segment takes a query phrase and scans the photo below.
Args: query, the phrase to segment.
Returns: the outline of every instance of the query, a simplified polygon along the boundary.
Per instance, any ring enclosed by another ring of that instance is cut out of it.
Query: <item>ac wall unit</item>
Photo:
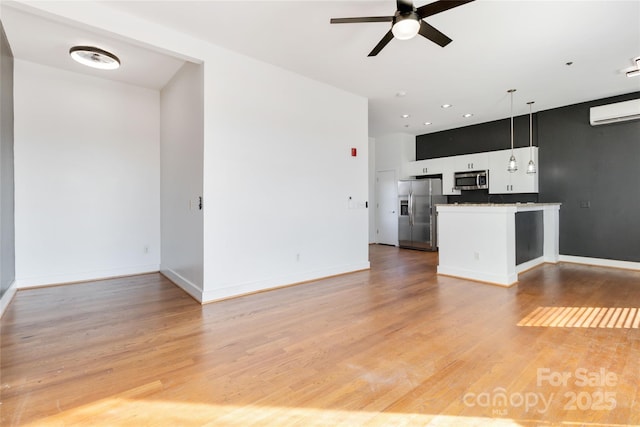
[[[632,120],[640,119],[640,98],[632,100],[594,107],[590,107],[590,124],[594,126]]]

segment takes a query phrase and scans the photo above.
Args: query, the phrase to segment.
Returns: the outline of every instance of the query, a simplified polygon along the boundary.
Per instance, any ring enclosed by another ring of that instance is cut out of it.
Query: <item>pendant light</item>
[[[530,142],[529,146],[530,150],[530,159],[528,164],[527,167],[526,173],[529,174],[535,174],[536,172],[536,166],[534,160],[533,162],[532,137],[532,104],[534,104],[534,101],[531,101],[527,103],[529,105],[530,109],[529,119],[530,131]]]
[[[511,89],[507,91],[511,96],[511,116],[510,120],[511,126],[511,154],[508,165],[507,171],[514,174],[518,169],[516,159],[514,155],[514,136],[513,113],[513,94],[517,89]]]

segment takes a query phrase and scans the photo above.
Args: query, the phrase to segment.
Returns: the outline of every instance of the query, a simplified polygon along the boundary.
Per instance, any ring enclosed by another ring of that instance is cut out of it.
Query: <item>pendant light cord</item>
[[[514,90],[510,90],[511,100],[511,116],[510,120],[511,130],[511,153],[513,157],[514,143],[514,135],[513,116],[513,94]]]
[[[530,159],[532,159],[532,106],[533,102],[529,102],[530,110]]]

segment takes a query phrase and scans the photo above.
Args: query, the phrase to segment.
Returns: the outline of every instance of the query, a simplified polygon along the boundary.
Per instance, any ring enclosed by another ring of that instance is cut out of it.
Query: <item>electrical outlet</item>
[[[578,203],[580,204],[580,208],[590,208],[590,201],[586,200],[582,200]]]

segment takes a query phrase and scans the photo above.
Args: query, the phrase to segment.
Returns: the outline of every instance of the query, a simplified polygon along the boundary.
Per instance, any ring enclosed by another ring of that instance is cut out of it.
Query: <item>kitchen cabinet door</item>
[[[429,175],[434,175],[441,174],[443,171],[444,158],[437,158],[435,159],[431,159],[408,162],[403,170],[403,176],[410,178],[414,178],[418,176]]]
[[[448,159],[446,163],[443,165],[442,180],[443,191],[443,195],[460,195],[462,191],[454,188],[455,185],[454,174],[456,170],[454,159],[453,157],[442,158],[444,159]]]
[[[454,163],[455,171],[456,172],[472,171],[487,170],[489,166],[488,153],[478,153],[463,155],[456,156],[452,157]]]
[[[538,193],[538,174],[527,174],[526,169],[530,158],[529,147],[519,148],[513,150],[518,166],[518,170],[514,173],[506,171],[511,154],[511,149],[489,152],[489,194],[496,194],[523,193]],[[532,147],[533,160],[538,167],[538,147]]]

